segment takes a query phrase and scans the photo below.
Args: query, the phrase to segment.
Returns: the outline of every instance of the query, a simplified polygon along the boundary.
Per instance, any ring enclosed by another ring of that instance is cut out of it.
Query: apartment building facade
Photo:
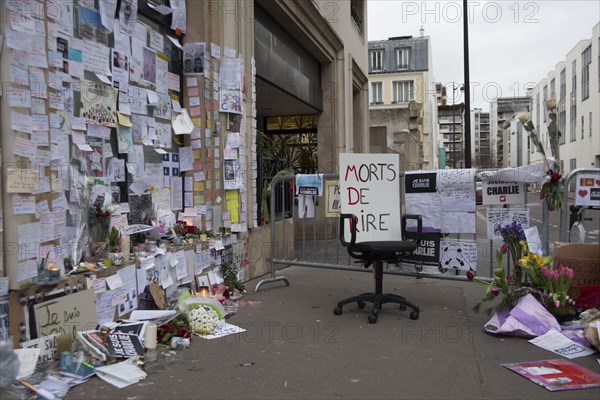
[[[564,60],[560,61],[528,94],[530,103],[531,119],[538,130],[541,142],[548,153],[550,148],[548,129],[549,120],[546,102],[550,99],[556,100],[557,107],[556,111],[558,128],[561,133],[559,141],[559,157],[561,170],[565,174],[574,169],[581,168],[600,167],[600,22],[593,28],[591,38],[579,41],[566,55]],[[528,151],[532,160],[539,160],[542,156],[530,145]]]
[[[401,163],[405,169],[433,169],[439,167],[438,154],[437,99],[433,73],[430,38],[421,31],[420,37],[404,36],[390,38],[386,40],[368,42],[369,55],[368,64],[369,82],[369,113],[370,135],[373,142],[386,143],[386,150],[401,153]]]

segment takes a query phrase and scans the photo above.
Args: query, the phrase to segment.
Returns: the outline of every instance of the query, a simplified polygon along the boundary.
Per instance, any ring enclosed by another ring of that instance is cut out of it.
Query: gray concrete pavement
[[[68,399],[321,399],[329,398],[356,399],[600,399],[600,389],[551,392],[502,367],[501,363],[561,358],[520,338],[490,336],[481,330],[488,316],[470,310],[483,294],[484,287],[471,283],[409,278],[395,275],[384,275],[384,291],[401,294],[421,307],[420,320],[410,320],[408,311],[401,311],[392,305],[385,305],[376,324],[368,324],[369,304],[362,311],[352,304],[345,306],[343,315],[335,316],[332,311],[338,300],[372,289],[372,274],[364,273],[289,266],[278,273],[290,279],[291,286],[287,287],[281,282],[265,285],[260,292],[246,295],[246,299],[256,303],[244,306],[228,321],[247,329],[246,333],[209,341],[195,337],[190,348],[172,353],[165,349],[159,351],[157,362],[147,365],[148,378],[141,383],[119,390],[96,377],[69,392]],[[572,361],[596,372],[600,370],[596,354]],[[246,285],[251,290],[255,284],[254,280]]]

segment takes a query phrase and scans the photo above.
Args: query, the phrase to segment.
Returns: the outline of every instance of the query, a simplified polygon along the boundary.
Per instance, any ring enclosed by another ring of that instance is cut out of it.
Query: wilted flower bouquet
[[[556,100],[551,99],[546,102],[546,106],[549,112],[549,118],[548,129],[551,151],[554,158],[551,163],[547,158],[545,150],[541,143],[533,123],[528,112],[523,112],[518,115],[519,120],[527,132],[530,139],[538,152],[542,154],[544,160],[544,164],[548,167],[546,182],[544,182],[540,193],[540,198],[545,200],[550,211],[558,210],[562,210],[561,175],[559,169],[559,140],[561,133],[557,128]]]

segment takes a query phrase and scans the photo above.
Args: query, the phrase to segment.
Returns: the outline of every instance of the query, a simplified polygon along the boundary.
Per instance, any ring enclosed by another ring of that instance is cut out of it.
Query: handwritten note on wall
[[[512,223],[514,221],[520,223],[523,229],[529,228],[529,211],[507,210],[487,210],[487,235],[489,240],[502,240],[502,237],[498,229]]]

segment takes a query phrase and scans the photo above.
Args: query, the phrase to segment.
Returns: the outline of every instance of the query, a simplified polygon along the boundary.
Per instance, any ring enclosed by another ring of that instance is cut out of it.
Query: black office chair
[[[339,301],[334,310],[334,315],[341,315],[343,306],[350,303],[356,302],[359,308],[365,308],[365,302],[373,303],[372,313],[368,318],[369,323],[376,323],[383,303],[395,303],[400,305],[400,310],[406,310],[407,306],[411,308],[410,318],[416,321],[419,317],[419,307],[408,301],[404,297],[394,294],[382,293],[383,263],[387,262],[398,263],[405,257],[413,253],[418,246],[422,231],[422,220],[420,215],[407,214],[402,217],[402,235],[405,240],[391,241],[368,241],[356,243],[356,217],[351,214],[340,214],[340,240],[343,246],[346,247],[350,256],[363,262],[366,269],[373,263],[375,278],[375,292],[365,293]],[[346,219],[350,222],[351,241],[347,243],[344,238],[345,224]],[[406,223],[409,219],[417,221],[416,231],[407,231]]]

